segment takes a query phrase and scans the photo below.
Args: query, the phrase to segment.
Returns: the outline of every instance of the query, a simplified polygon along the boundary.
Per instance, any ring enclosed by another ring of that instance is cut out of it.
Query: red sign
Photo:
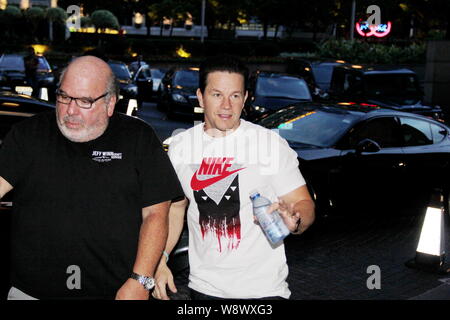
[[[387,24],[370,25],[366,22],[357,22],[356,25],[356,29],[359,34],[364,37],[368,37],[373,36],[381,38],[386,36],[390,33],[391,29],[391,22],[387,22]]]

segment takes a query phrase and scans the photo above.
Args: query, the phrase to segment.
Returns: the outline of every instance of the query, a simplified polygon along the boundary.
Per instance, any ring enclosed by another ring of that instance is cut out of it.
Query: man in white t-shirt
[[[247,96],[246,85],[248,70],[239,59],[228,56],[216,56],[205,60],[200,67],[200,87],[197,91],[199,103],[204,110],[204,122],[173,137],[169,151],[169,155],[183,188],[186,198],[182,201],[172,203],[169,216],[169,233],[165,251],[170,252],[176,244],[182,231],[186,206],[189,235],[189,259],[190,267],[189,284],[192,299],[264,299],[289,298],[290,294],[286,280],[288,273],[284,245],[273,246],[266,238],[261,228],[254,220],[251,201],[248,195],[255,190],[272,200],[272,210],[277,209],[291,232],[299,235],[314,222],[314,205],[298,167],[297,155],[277,133],[241,119],[241,113]],[[172,292],[176,292],[172,274],[162,257],[156,275],[156,286],[153,296],[159,299],[168,299],[166,285]]]

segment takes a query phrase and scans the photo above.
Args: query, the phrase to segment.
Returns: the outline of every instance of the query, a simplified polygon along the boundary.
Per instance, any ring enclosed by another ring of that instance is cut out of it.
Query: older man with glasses
[[[0,150],[0,198],[14,188],[11,234],[11,289],[7,299],[147,299],[154,284],[153,274],[162,254],[167,235],[168,211],[171,200],[183,195],[172,166],[152,128],[143,121],[114,112],[118,91],[113,73],[105,61],[91,56],[76,58],[63,72],[57,93],[56,112],[39,114],[16,125],[9,133]]]

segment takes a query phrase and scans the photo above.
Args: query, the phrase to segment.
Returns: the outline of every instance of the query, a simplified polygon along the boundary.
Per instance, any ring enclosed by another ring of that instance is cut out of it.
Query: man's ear
[[[203,108],[204,108],[203,100],[203,96],[201,91],[199,87],[196,92],[196,93],[200,107]]]
[[[115,109],[115,106],[117,102],[117,97],[116,95],[112,95],[109,99],[109,101],[107,105],[107,113],[110,118],[112,116]]]

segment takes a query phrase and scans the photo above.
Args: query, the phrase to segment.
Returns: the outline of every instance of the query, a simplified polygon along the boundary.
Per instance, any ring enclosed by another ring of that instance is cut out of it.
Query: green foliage
[[[92,13],[91,18],[92,23],[94,24],[97,29],[104,29],[109,28],[114,29],[118,29],[121,27],[120,26],[117,19],[110,11],[106,10],[97,10]]]
[[[355,41],[343,40],[328,40],[318,46],[317,55],[324,58],[328,58],[332,57],[336,59],[340,59],[356,63],[385,64],[412,63],[423,63],[425,60],[426,48],[425,44],[412,44],[408,46],[387,45],[379,43],[372,43],[354,40]]]
[[[25,17],[30,20],[33,21],[39,21],[45,19],[46,15],[44,10],[42,8],[38,7],[31,7],[24,12]]]
[[[67,15],[66,11],[61,8],[57,7],[55,8],[51,8],[47,9],[46,16],[48,20],[55,22],[60,21],[58,22],[63,22],[67,19]]]
[[[3,12],[2,17],[3,18],[7,21],[5,22],[9,22],[12,20],[20,18],[23,15],[18,7],[9,5],[6,8]]]
[[[90,17],[84,16],[82,18],[81,16],[80,23],[81,27],[83,28],[87,27],[92,26],[92,21]]]

